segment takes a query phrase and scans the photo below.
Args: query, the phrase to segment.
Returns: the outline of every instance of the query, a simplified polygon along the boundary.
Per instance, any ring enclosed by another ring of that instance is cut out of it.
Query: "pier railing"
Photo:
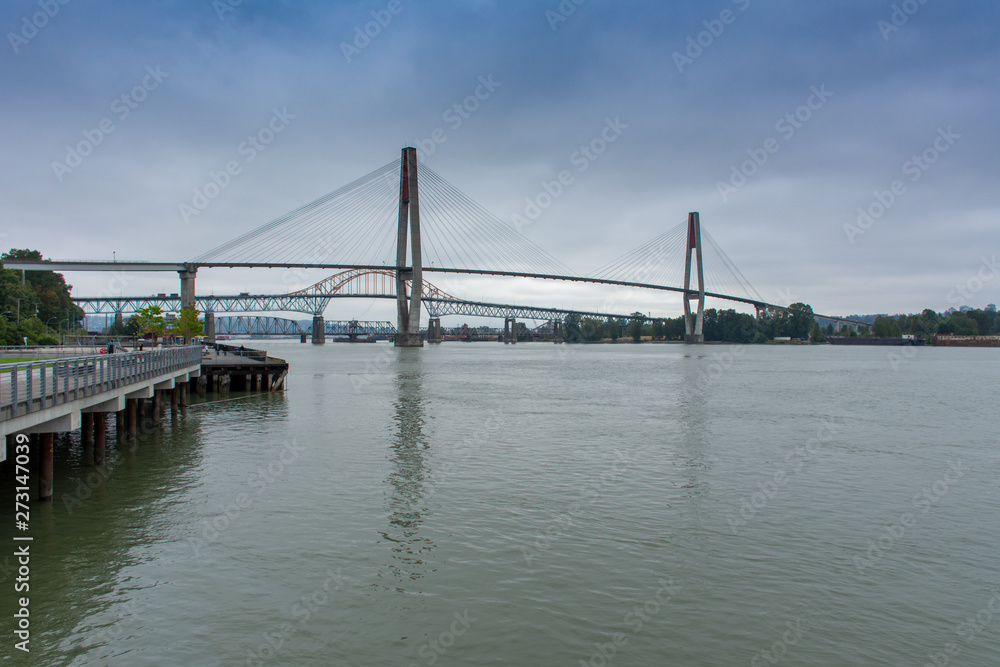
[[[95,355],[7,364],[0,364],[0,422],[50,407],[133,384],[200,364],[202,346],[186,346],[130,353]]]
[[[213,347],[219,351],[230,355],[244,357],[261,361],[267,361],[267,351],[257,349],[247,348],[243,346],[237,346],[222,344],[217,344]]]

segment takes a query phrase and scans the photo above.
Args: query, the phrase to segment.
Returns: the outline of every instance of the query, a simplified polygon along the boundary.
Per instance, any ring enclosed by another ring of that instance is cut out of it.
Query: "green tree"
[[[890,317],[884,316],[878,316],[872,326],[873,335],[876,337],[887,338],[898,338],[903,334],[896,320]]]
[[[633,312],[628,327],[628,333],[634,342],[641,342],[643,329],[644,319],[645,316],[640,312]]]
[[[818,323],[814,321],[813,324],[809,339],[813,343],[819,343],[826,342],[826,337],[822,329]]]
[[[183,338],[185,342],[190,342],[191,339],[204,334],[204,324],[198,319],[199,313],[195,308],[187,308],[181,310],[177,319],[170,328],[171,333]]]
[[[161,307],[153,305],[139,311],[131,318],[136,321],[136,326],[141,334],[152,334],[154,343],[158,336],[162,336],[166,330],[166,322]]]
[[[789,304],[788,311],[788,333],[784,334],[793,338],[802,339],[807,339],[811,331],[814,320],[814,314],[810,305],[799,302]]]
[[[565,327],[564,338],[567,343],[578,343],[582,341],[581,324],[581,316],[578,314],[571,314],[566,316],[564,325]]]
[[[938,324],[937,333],[961,335],[975,335],[979,334],[978,323],[964,313],[957,311],[953,311],[948,318],[943,320]]]
[[[663,320],[659,319],[653,320],[651,331],[651,336],[653,340],[663,340],[665,333],[665,328]]]
[[[20,270],[3,269],[0,273],[0,305],[3,311],[8,311],[14,315],[15,321],[26,319],[36,314],[43,322],[54,317],[67,321],[67,328],[83,317],[83,311],[72,302],[70,294],[72,287],[66,283],[63,275],[52,271],[25,271],[23,286]],[[39,251],[26,249],[13,249],[0,255],[0,262],[15,260],[42,261],[43,257]]]
[[[603,321],[595,318],[586,317],[581,320],[581,336],[583,341],[592,342],[601,340],[604,336],[605,332],[605,325]]]

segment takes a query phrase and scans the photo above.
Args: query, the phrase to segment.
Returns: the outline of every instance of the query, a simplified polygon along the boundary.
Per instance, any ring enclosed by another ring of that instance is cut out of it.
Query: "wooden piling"
[[[94,440],[94,414],[89,412],[82,413],[81,437],[81,441],[84,446],[89,446],[93,444]]]
[[[107,413],[102,412],[94,413],[94,465],[98,466],[103,464],[105,458]]]
[[[39,440],[40,462],[39,485],[39,501],[51,500],[53,493],[53,433],[41,433]]]
[[[161,420],[161,390],[154,390],[154,394],[152,400],[152,421],[154,425],[159,425]]]
[[[137,399],[126,399],[127,425],[127,440],[132,441],[136,440],[137,430],[137,423],[138,419],[137,410],[138,410]]]

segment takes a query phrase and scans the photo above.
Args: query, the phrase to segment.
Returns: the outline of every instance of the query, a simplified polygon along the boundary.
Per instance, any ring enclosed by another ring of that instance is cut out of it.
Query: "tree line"
[[[808,339],[821,343],[825,336],[814,319],[813,309],[807,303],[793,303],[785,310],[763,310],[759,318],[730,309],[721,310],[710,308],[704,311],[703,332],[705,341],[741,343],[761,343],[778,338]],[[571,343],[593,342],[609,339],[627,338],[636,342],[646,339],[657,341],[683,341],[685,330],[683,317],[650,319],[642,313],[635,311],[629,319],[583,317],[577,314],[567,315],[564,325],[564,339]]]

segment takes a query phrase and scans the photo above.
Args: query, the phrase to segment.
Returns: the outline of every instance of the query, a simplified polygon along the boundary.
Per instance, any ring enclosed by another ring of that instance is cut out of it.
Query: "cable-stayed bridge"
[[[76,298],[88,314],[129,312],[154,304],[169,312],[191,307],[206,313],[206,330],[212,326],[215,314],[300,312],[314,315],[313,343],[324,340],[323,312],[333,298],[391,298],[397,300],[396,346],[421,346],[420,320],[425,308],[432,319],[454,314],[558,320],[570,313],[620,318],[626,315],[468,301],[445,293],[423,278],[425,274],[485,275],[623,286],[682,294],[687,342],[701,342],[705,297],[753,305],[757,310],[785,308],[763,300],[723,250],[701,226],[699,213],[690,213],[685,221],[586,276],[578,274],[467,196],[423,163],[418,164],[414,148],[404,148],[401,157],[354,181],[185,263],[67,261],[7,262],[6,268],[34,270],[178,271],[182,283],[179,297]],[[331,269],[338,273],[305,289],[278,295],[197,296],[194,284],[199,267]]]

